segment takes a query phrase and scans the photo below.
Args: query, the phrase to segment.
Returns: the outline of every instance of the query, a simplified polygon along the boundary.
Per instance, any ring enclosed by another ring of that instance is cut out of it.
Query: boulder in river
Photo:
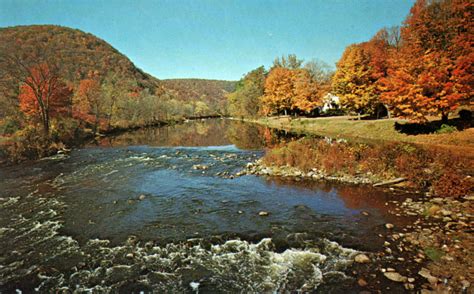
[[[405,282],[407,281],[407,277],[403,276],[400,274],[396,272],[385,272],[384,275],[387,279],[397,282]]]
[[[385,227],[388,229],[393,229],[394,227],[394,225],[389,223],[385,224]]]
[[[354,259],[355,262],[360,263],[368,263],[370,262],[370,258],[366,255],[361,253],[361,254],[356,255]]]
[[[197,164],[198,165],[194,165],[193,164],[192,169],[197,170],[207,170],[209,167],[205,165]]]
[[[259,214],[259,216],[268,216],[269,214],[269,212],[265,211],[260,211]]]

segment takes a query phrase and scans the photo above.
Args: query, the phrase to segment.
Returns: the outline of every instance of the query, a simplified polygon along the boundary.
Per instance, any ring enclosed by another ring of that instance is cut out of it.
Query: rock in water
[[[427,211],[429,215],[434,215],[441,209],[440,206],[436,205],[432,205],[428,210],[429,211]]]
[[[358,263],[368,263],[370,262],[370,258],[367,255],[363,254],[359,254],[355,256],[354,261]]]
[[[417,273],[421,276],[427,279],[429,283],[434,284],[435,284],[439,281],[438,280],[436,277],[432,276],[429,270],[425,268],[421,268],[421,270]]]
[[[407,281],[407,277],[405,277],[396,272],[385,272],[384,275],[387,279],[397,282],[405,282]]]
[[[198,282],[190,282],[190,287],[191,287],[193,291],[197,292],[199,288],[200,283]]]
[[[147,197],[143,194],[141,194],[138,199],[142,201],[143,200]]]
[[[268,216],[269,214],[269,212],[265,211],[260,211],[259,214],[259,216]]]
[[[364,287],[368,285],[368,283],[362,278],[361,277],[358,281],[359,286]]]
[[[385,227],[388,229],[393,229],[394,227],[394,225],[389,223],[385,224]]]

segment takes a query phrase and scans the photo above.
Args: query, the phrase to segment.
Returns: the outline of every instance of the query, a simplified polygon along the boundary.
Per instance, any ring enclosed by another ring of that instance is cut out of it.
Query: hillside
[[[58,67],[63,79],[73,82],[85,78],[90,71],[103,75],[114,73],[119,74],[122,78],[133,81],[141,88],[155,89],[158,84],[158,80],[139,69],[124,55],[103,40],[91,34],[75,29],[51,25],[33,25],[29,26],[21,26],[0,28],[0,58],[15,56],[22,59],[23,63],[28,64],[39,58],[54,62]]]
[[[0,28],[0,141],[8,151],[2,152],[15,160],[40,157],[53,153],[63,144],[72,145],[86,138],[119,130],[155,125],[192,118],[226,114],[226,93],[233,91],[236,82],[189,79],[160,81],[137,68],[128,58],[106,42],[91,34],[75,29],[50,25],[34,25]]]
[[[210,109],[216,111],[216,114],[224,114],[226,107],[226,99],[225,94],[229,93],[234,91],[237,83],[238,82],[232,81],[199,79],[169,79],[160,81],[166,90],[177,99],[189,103],[194,103],[198,101],[205,102]]]

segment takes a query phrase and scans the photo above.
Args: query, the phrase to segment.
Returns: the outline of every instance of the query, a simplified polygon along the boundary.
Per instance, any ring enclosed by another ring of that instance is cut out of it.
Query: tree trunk
[[[442,116],[441,120],[443,124],[448,123],[448,114],[443,112],[442,115]]]
[[[43,120],[43,124],[45,135],[49,136],[49,117],[48,113],[43,114],[45,115]]]

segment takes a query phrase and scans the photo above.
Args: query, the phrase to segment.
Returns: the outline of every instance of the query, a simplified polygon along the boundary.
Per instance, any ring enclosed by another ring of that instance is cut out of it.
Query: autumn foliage
[[[474,35],[474,25],[472,21],[474,5],[472,1],[453,0],[434,1],[418,0],[412,8],[401,30],[401,35],[403,42],[401,48],[392,55],[390,64],[389,75],[383,83],[387,89],[382,98],[392,106],[398,115],[423,121],[427,115],[441,115],[444,119],[461,104],[465,103],[473,97],[473,87],[474,83],[473,72],[474,53],[473,49]]]
[[[45,134],[49,132],[50,124],[50,118],[66,114],[70,111],[72,93],[72,89],[65,84],[50,68],[47,64],[43,63],[33,67],[29,70],[29,74],[24,83],[20,86],[19,103],[20,108],[23,113],[32,119],[42,123]]]
[[[310,171],[315,168],[329,175],[338,176],[360,176],[369,178],[373,181],[381,181],[401,177],[408,179],[408,185],[416,189],[431,189],[435,195],[442,196],[459,197],[465,195],[471,191],[474,183],[469,176],[473,162],[472,158],[459,157],[449,150],[433,148],[426,148],[417,145],[391,142],[374,144],[352,143],[310,138],[303,138],[286,143],[282,143],[270,149],[262,159],[265,164],[271,166],[289,166],[296,167],[306,172]]]
[[[349,46],[344,53],[337,65],[337,70],[333,80],[333,91],[341,97],[341,102],[347,109],[360,113],[371,113],[377,103],[385,103],[395,115],[423,122],[430,115],[440,115],[445,121],[449,114],[461,105],[470,103],[474,94],[473,89],[474,82],[473,71],[474,53],[473,49],[474,35],[472,17],[473,19],[474,2],[464,0],[446,0],[436,1],[418,0],[414,5],[399,32],[392,29],[383,29],[370,41]]]
[[[352,45],[346,48],[340,60],[337,64],[337,70],[333,80],[333,92],[340,97],[342,106],[349,110],[353,111],[360,114],[365,113],[371,114],[374,110],[376,105],[379,101],[379,93],[377,85],[377,81],[384,76],[382,62],[380,62],[383,58],[384,50],[377,47],[379,41],[373,41],[364,43]]]
[[[321,104],[321,90],[319,85],[312,79],[310,74],[307,70],[299,68],[295,69],[280,67],[275,67],[270,72],[265,80],[264,95],[262,98],[262,110],[264,114],[279,113],[283,113],[287,114],[290,111],[298,111],[304,113],[308,113],[312,111]]]

